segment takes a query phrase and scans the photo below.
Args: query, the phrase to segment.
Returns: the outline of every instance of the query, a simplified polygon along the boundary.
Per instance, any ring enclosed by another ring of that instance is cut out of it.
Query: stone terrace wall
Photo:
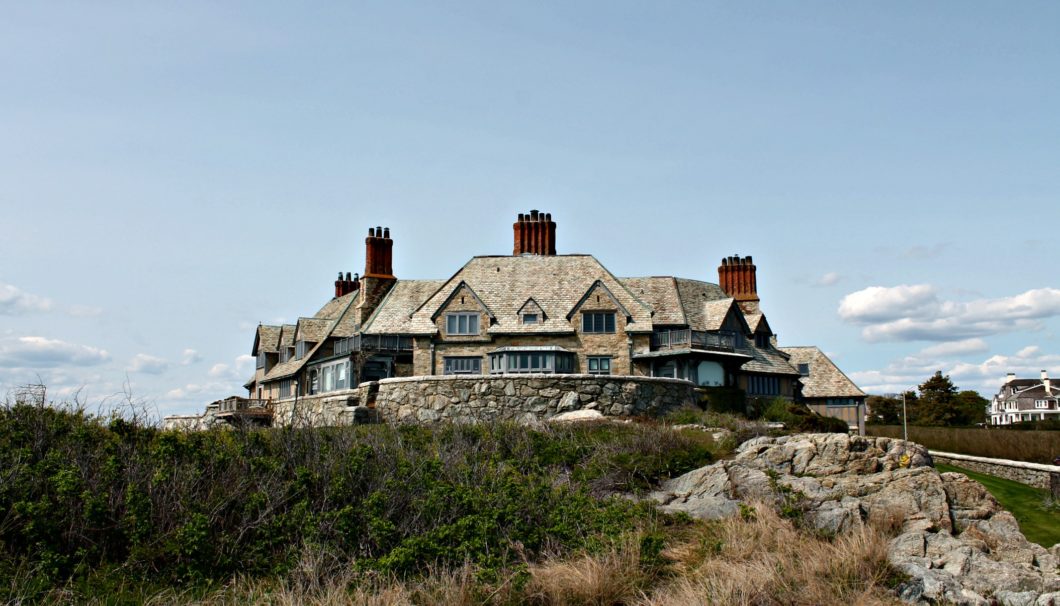
[[[961,467],[969,470],[1015,481],[1035,487],[1054,491],[1054,495],[1060,496],[1060,467],[1056,466],[1001,459],[996,459],[967,455],[935,451],[929,452],[935,462]]]
[[[565,412],[582,409],[596,410],[606,416],[658,416],[696,401],[691,383],[683,380],[613,375],[541,375],[473,376],[434,376],[385,379],[378,382],[378,391],[374,396],[374,407],[383,421],[412,422],[494,420],[534,421],[546,419]]]

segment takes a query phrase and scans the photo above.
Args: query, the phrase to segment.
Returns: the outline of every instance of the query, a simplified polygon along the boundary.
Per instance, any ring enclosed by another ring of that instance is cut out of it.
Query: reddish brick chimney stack
[[[346,272],[344,278],[342,272],[339,271],[338,278],[335,282],[335,296],[336,298],[344,296],[353,292],[359,289],[359,275],[355,275],[351,280],[351,272]]]
[[[541,213],[537,210],[532,210],[527,214],[519,213],[517,222],[513,224],[514,240],[513,255],[531,254],[540,255],[556,255],[556,223],[552,221],[550,213]]]
[[[760,300],[757,293],[756,267],[753,263],[751,255],[743,258],[738,255],[723,258],[718,270],[720,287],[730,296],[734,298],[745,313],[758,313]]]
[[[392,267],[392,257],[393,241],[390,237],[389,228],[376,227],[369,229],[369,234],[366,240],[366,256],[365,277],[394,278]]]

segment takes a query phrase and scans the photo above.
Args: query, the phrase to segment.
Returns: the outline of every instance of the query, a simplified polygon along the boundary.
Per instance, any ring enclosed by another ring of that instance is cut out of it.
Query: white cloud
[[[1060,289],[1048,288],[1034,289],[1014,296],[991,299],[984,298],[965,302],[942,300],[933,285],[921,284],[890,287],[873,286],[847,295],[840,301],[838,312],[841,319],[851,323],[864,325],[862,335],[867,341],[910,340],[949,341],[956,339],[966,339],[1019,330],[1034,330],[1041,327],[1041,320],[1060,315]]]
[[[823,287],[835,285],[840,282],[843,278],[838,272],[827,272],[816,280],[813,284],[815,286]]]
[[[0,283],[0,315],[20,315],[30,313],[51,311],[54,305],[50,299],[28,293],[10,284]]]
[[[212,378],[232,378],[232,369],[228,364],[218,363],[212,366],[208,372],[208,376]]]
[[[988,398],[1004,381],[1007,373],[1011,372],[1022,378],[1038,378],[1041,369],[1046,369],[1055,377],[1060,369],[1060,354],[1043,354],[1039,346],[1026,346],[1013,355],[992,355],[980,362],[967,362],[930,357],[925,350],[915,355],[895,360],[882,369],[850,372],[849,376],[865,391],[871,393],[893,393],[914,388],[937,371],[949,376],[960,389],[976,390]]]
[[[203,359],[201,355],[195,349],[188,348],[183,351],[182,356],[181,365],[186,366],[199,362]]]
[[[132,358],[126,370],[132,372],[151,374],[160,374],[164,372],[168,369],[169,363],[164,359],[151,355],[140,353]]]
[[[927,347],[920,351],[918,356],[925,357],[936,357],[957,356],[988,351],[989,347],[985,341],[979,338],[971,338],[962,340],[942,343]]]
[[[51,368],[59,366],[87,366],[105,363],[111,358],[108,352],[102,349],[38,336],[19,337],[0,339],[0,367],[37,369],[38,368]]]

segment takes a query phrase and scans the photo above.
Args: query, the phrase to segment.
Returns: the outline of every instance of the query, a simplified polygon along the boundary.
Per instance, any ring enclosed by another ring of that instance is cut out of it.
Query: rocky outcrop
[[[936,472],[928,451],[917,444],[890,438],[849,436],[841,434],[807,434],[775,438],[761,437],[742,443],[735,458],[704,467],[667,482],[652,496],[664,511],[681,511],[702,519],[714,519],[738,513],[741,500],[769,502],[816,532],[835,534],[869,523],[896,533],[888,548],[889,562],[910,578],[897,589],[901,599],[915,603],[1060,605],[1060,580],[1056,548],[1050,551],[1028,541],[1020,532],[1016,520],[980,485],[961,474]]]

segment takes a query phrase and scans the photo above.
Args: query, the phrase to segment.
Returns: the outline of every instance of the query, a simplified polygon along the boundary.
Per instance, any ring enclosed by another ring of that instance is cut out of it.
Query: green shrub
[[[58,587],[76,586],[87,592],[103,591],[132,576],[145,584],[207,586],[238,575],[265,576],[290,572],[308,544],[375,574],[418,575],[433,567],[472,564],[486,575],[545,554],[602,547],[630,529],[653,521],[653,508],[613,494],[646,491],[663,479],[711,462],[713,454],[704,443],[657,425],[594,424],[535,429],[509,424],[356,427],[171,433],[119,420],[99,420],[77,412],[17,405],[0,409],[0,512],[10,512],[0,520],[0,603]],[[648,558],[658,557],[659,545],[651,541],[643,547]]]
[[[804,405],[796,403],[781,398],[777,398],[770,401],[763,413],[763,419],[771,421],[784,423],[787,430],[799,432],[849,433],[849,425],[843,420],[818,414]]]

